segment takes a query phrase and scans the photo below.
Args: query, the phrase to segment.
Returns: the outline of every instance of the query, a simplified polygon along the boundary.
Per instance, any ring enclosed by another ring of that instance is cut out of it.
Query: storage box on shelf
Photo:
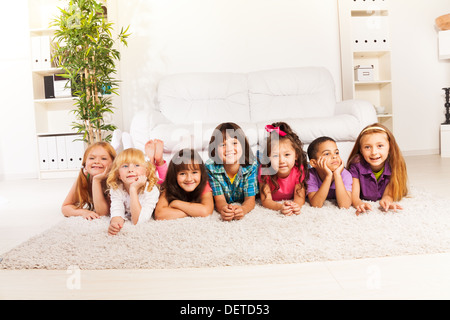
[[[362,99],[370,101],[374,106],[377,112],[378,120],[392,130],[394,130],[393,120],[394,116],[394,108],[392,101],[391,52],[391,46],[389,32],[389,15],[388,0],[375,0],[371,1],[357,0],[339,0],[339,13],[341,44],[341,60],[343,76],[343,99]],[[374,66],[370,78],[359,77],[353,70],[358,66]]]

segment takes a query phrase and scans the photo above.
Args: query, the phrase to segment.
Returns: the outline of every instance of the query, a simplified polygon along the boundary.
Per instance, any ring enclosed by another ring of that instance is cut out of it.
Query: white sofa
[[[215,127],[222,122],[234,122],[241,126],[248,138],[253,151],[259,148],[266,136],[265,126],[275,121],[285,121],[296,131],[306,148],[318,136],[330,136],[337,141],[342,159],[346,162],[354,142],[362,128],[377,121],[376,113],[373,105],[366,101],[354,100],[336,102],[334,81],[329,71],[321,67],[306,67],[269,70],[246,73],[191,73],[168,75],[161,80],[158,87],[156,109],[141,110],[133,117],[129,133],[123,133],[123,148],[134,147],[142,149],[149,139],[160,139],[165,142],[164,155],[166,160],[170,159],[173,153],[184,147],[194,147],[206,161],[208,157],[208,143]]]

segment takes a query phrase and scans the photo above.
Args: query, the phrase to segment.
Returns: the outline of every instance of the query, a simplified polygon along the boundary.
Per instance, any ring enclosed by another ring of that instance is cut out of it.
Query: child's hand
[[[339,177],[342,173],[344,169],[344,163],[341,159],[341,162],[338,168],[335,169],[334,173],[335,175],[339,175]]]
[[[327,165],[327,163],[328,159],[322,156],[317,160],[317,165],[316,169],[317,169],[326,173],[327,176],[332,176],[333,172],[331,170]]]
[[[87,220],[92,220],[100,218],[100,217],[96,212],[85,209],[81,209],[82,211],[82,212],[81,216]]]
[[[287,216],[290,216],[294,214],[296,215],[300,214],[300,207],[296,202],[292,201],[287,201],[283,203],[283,206],[281,210],[281,213]]]
[[[100,182],[106,179],[107,178],[110,171],[112,165],[108,165],[103,172],[92,177],[94,181],[98,181]]]
[[[356,206],[357,211],[356,212],[357,216],[358,215],[361,213],[365,213],[367,209],[368,210],[372,210],[372,206],[368,203],[361,203],[361,204]]]
[[[145,185],[147,181],[147,177],[144,175],[139,175],[136,179],[136,181],[130,184],[130,189],[133,188],[136,190]]]
[[[388,199],[386,199],[382,198],[380,201],[380,205],[386,212],[389,210],[394,210],[394,212],[397,212],[397,209],[403,210],[403,207],[397,203],[393,202]]]
[[[123,218],[119,217],[113,217],[111,220],[108,230],[108,234],[111,235],[115,235],[122,229],[124,222]]]
[[[234,211],[234,215],[233,219],[238,220],[242,219],[244,217],[244,213],[242,207],[238,205],[232,205]]]
[[[287,216],[289,216],[293,214],[293,209],[291,203],[291,201],[287,201],[282,204],[282,207],[280,211],[281,213]]]
[[[225,205],[227,206],[222,207],[219,211],[223,220],[226,221],[231,221],[234,217],[234,209],[232,205],[230,204]]]
[[[293,201],[291,201],[291,206],[293,214],[297,215],[301,213],[301,206],[297,203]]]

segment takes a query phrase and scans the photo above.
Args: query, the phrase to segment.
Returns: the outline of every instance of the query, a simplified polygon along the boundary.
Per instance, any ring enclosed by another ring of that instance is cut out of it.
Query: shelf
[[[67,104],[70,102],[74,102],[75,98],[73,97],[68,97],[66,98],[58,98],[40,99],[35,99],[34,102],[36,103],[50,105],[63,104]]]
[[[53,35],[56,30],[57,29],[51,28],[39,28],[35,29],[31,29],[30,31],[30,35],[33,36],[40,36],[49,35],[49,36]]]
[[[353,54],[354,58],[379,58],[384,56],[385,55],[390,54],[390,51],[383,50],[377,51],[379,50],[369,50],[365,51],[354,51]]]
[[[368,7],[370,8],[361,9],[363,8],[356,9],[352,9],[351,12],[351,16],[354,17],[364,17],[383,16],[388,16],[388,12],[387,10],[373,7],[372,8]]]
[[[38,75],[43,76],[47,76],[57,74],[63,74],[64,72],[64,70],[60,68],[52,68],[48,69],[40,69],[32,70],[32,72]]]
[[[388,113],[384,114],[377,114],[377,117],[380,118],[388,118],[393,117],[393,115]]]
[[[36,133],[37,138],[38,137],[53,136],[60,136],[64,135],[65,136],[69,135],[78,136],[82,137],[83,136],[79,133],[71,131],[61,131],[59,132],[40,132]]]
[[[355,86],[382,86],[387,85],[392,83],[392,81],[390,80],[378,80],[373,81],[354,81]]]

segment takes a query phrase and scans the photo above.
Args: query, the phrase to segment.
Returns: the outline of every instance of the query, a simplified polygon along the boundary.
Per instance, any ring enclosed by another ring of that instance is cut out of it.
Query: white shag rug
[[[369,213],[356,216],[354,209],[338,209],[333,202],[327,202],[323,208],[312,208],[309,204],[305,204],[300,215],[287,217],[258,205],[240,221],[224,222],[216,211],[208,218],[186,218],[169,221],[151,221],[142,225],[134,226],[128,221],[117,236],[108,236],[107,231],[109,218],[88,221],[81,218],[68,218],[42,234],[34,237],[1,256],[0,269],[52,269],[63,270],[74,265],[82,269],[145,269],[182,268],[295,263],[391,256],[450,252],[450,200],[436,197],[426,192],[413,189],[411,197],[401,200],[404,209],[397,212],[382,212],[378,207],[378,203],[372,203],[376,208]]]

